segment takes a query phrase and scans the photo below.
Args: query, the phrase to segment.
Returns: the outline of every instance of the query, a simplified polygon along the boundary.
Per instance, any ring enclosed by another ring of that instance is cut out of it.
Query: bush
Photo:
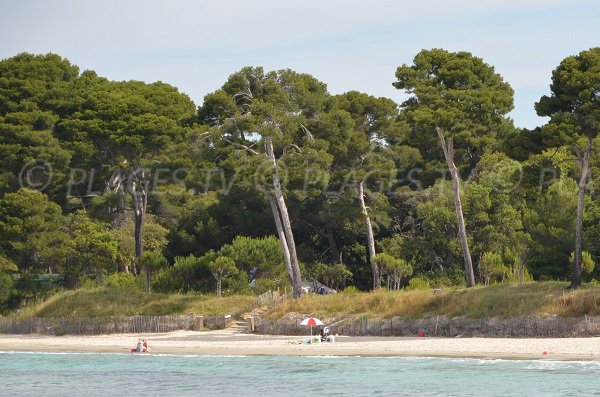
[[[479,267],[479,271],[483,280],[485,285],[489,285],[491,280],[503,280],[509,273],[508,267],[504,264],[502,256],[500,254],[493,252],[484,252],[480,260]]]
[[[562,266],[548,262],[543,259],[539,258],[534,258],[528,262],[528,266],[531,272],[533,279],[537,281],[554,280],[564,279],[565,270]]]
[[[310,266],[311,269],[310,274],[321,283],[329,287],[337,290],[343,288],[352,277],[352,274],[344,264],[339,263],[331,265],[320,263],[315,263]]]
[[[174,265],[166,269],[162,269],[153,277],[152,284],[152,288],[157,291],[164,292],[189,292],[193,291],[200,292],[211,292],[214,288],[215,282],[208,266],[209,264],[216,256],[215,252],[210,251],[200,258],[191,255],[184,257],[176,257]]]
[[[466,285],[465,277],[463,268],[458,267],[451,267],[441,271],[434,271],[420,274],[420,278],[428,280],[430,288],[442,288],[440,289],[451,287],[465,287]]]
[[[589,275],[593,272],[595,267],[595,263],[590,253],[586,251],[582,251],[581,273],[585,275]],[[569,259],[569,263],[572,270],[574,264],[574,259],[575,253],[571,252]]]
[[[342,292],[345,294],[349,294],[351,295],[358,294],[361,292],[357,287],[352,285],[345,288]]]
[[[217,284],[217,295],[220,296],[224,285],[227,289],[227,295],[234,294],[250,294],[252,291],[246,272],[240,272],[231,258],[225,256],[221,256],[209,265]]]
[[[132,273],[117,272],[105,277],[104,283],[107,287],[119,290],[134,291],[140,291],[144,290],[144,282],[143,278],[134,276]]]
[[[47,274],[41,274],[27,272],[21,273],[20,277],[15,281],[15,287],[17,291],[15,299],[23,304],[27,304],[45,299],[52,295],[61,289],[61,279],[60,275],[56,274],[51,275]]]
[[[413,290],[425,289],[429,289],[430,288],[428,280],[424,278],[418,277],[414,277],[416,278],[412,278],[409,282],[408,289]]]
[[[286,278],[277,279],[261,278],[256,278],[256,284],[253,291],[257,294],[261,294],[270,290],[275,291],[279,290],[282,295],[286,291],[291,291],[292,289],[288,279]]]
[[[15,282],[12,276],[0,270],[0,313],[5,312],[10,306],[11,300],[16,296]]]
[[[93,289],[99,286],[97,282],[96,279],[90,279],[89,277],[85,276],[80,276],[76,284],[78,288],[85,289]]]

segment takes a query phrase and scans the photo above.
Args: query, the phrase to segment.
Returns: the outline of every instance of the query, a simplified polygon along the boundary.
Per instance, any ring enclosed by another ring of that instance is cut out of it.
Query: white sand
[[[129,352],[136,342],[138,337],[148,337],[151,353],[182,354],[240,355],[328,355],[351,356],[411,356],[534,359],[573,360],[600,360],[600,338],[511,339],[507,338],[452,338],[338,337],[336,343],[302,344],[303,337],[287,336],[245,335],[233,334],[226,331],[198,332],[179,331],[171,333],[138,335],[125,334],[94,336],[80,336],[0,335],[0,351],[89,352]]]

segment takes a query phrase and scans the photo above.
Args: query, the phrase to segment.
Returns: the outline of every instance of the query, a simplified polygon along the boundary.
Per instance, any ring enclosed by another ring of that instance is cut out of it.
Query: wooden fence
[[[221,329],[226,328],[228,319],[224,316],[215,316],[207,317],[191,315],[185,316],[147,316],[113,317],[81,318],[77,317],[51,318],[34,317],[30,318],[16,318],[0,317],[0,333],[7,334],[34,334],[57,335],[73,334],[78,335],[90,335],[124,333],[159,333],[180,330],[191,330],[200,328]]]
[[[333,334],[352,336],[416,336],[421,333],[427,336],[442,336],[449,337],[462,336],[469,337],[473,336],[490,337],[581,337],[600,336],[600,317],[585,316],[581,317],[563,317],[553,316],[545,317],[491,318],[472,319],[463,317],[450,318],[446,316],[437,316],[426,319],[414,319],[397,317],[390,319],[359,319],[352,321],[332,321],[327,324]],[[305,326],[301,326],[298,320],[285,319],[279,320],[258,319],[255,327],[256,333],[267,334],[290,335],[306,335],[309,329]]]

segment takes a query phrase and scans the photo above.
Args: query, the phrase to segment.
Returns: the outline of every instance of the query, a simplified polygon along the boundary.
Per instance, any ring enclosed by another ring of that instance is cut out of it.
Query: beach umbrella
[[[316,318],[310,317],[301,321],[300,325],[307,325],[311,327],[311,337],[312,335],[312,327],[315,326],[323,325],[322,321]]]

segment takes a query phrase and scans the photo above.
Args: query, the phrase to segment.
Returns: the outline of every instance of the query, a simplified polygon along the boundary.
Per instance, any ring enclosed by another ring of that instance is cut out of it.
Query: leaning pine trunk
[[[381,287],[380,272],[377,264],[373,262],[373,259],[376,254],[375,245],[371,221],[365,204],[364,197],[364,190],[363,181],[360,181],[357,186],[358,199],[360,204],[361,210],[363,214],[366,226],[367,236],[367,242],[369,253],[369,260],[371,267],[373,279],[373,290],[377,289]]]
[[[463,255],[467,287],[471,287],[475,286],[475,280],[471,256],[468,243],[460,193],[460,182],[457,168],[454,163],[454,158],[453,141],[450,137],[447,144],[441,129],[436,128],[436,130],[442,146],[447,165],[451,175],[453,188],[453,193],[458,226],[458,235]]]
[[[277,164],[274,153],[272,141],[269,137],[265,141],[265,146],[266,152],[273,166],[272,176],[275,199],[279,213],[281,217],[281,224],[289,251],[290,263],[292,274],[293,297],[298,299],[301,295],[301,284],[302,280],[299,266],[297,256],[294,238],[292,230],[291,223],[282,190],[277,168]]]
[[[579,150],[578,155],[581,165],[581,172],[578,187],[578,201],[576,217],[575,243],[574,262],[570,289],[577,289],[581,284],[582,258],[582,244],[583,222],[585,191],[588,182],[589,164],[589,159],[591,154],[592,144],[592,139],[589,137],[585,151],[582,156]]]
[[[289,250],[286,237],[281,223],[281,220],[278,208],[274,198],[271,194],[268,194],[268,198],[275,222],[278,235],[282,248],[282,250],[287,272],[289,276],[292,287],[296,284],[295,280],[295,276],[292,268]]]

